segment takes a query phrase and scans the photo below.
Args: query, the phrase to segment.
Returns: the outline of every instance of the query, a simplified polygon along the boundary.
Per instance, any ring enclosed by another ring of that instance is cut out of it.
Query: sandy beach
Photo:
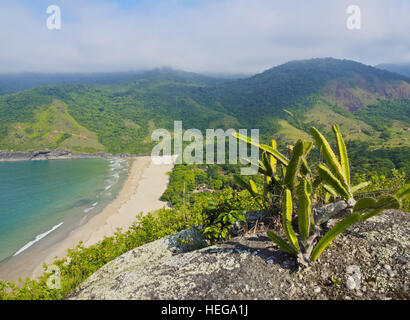
[[[146,213],[163,208],[167,204],[159,200],[160,197],[167,187],[169,177],[166,173],[172,170],[174,164],[154,164],[149,155],[132,159],[132,163],[129,170],[129,175],[115,200],[108,205],[103,211],[93,217],[83,225],[75,229],[66,237],[42,252],[34,252],[25,256],[24,261],[19,261],[11,266],[3,266],[0,272],[0,279],[6,279],[10,281],[15,281],[20,277],[26,277],[35,278],[43,273],[43,262],[49,264],[53,262],[56,256],[60,258],[64,257],[69,249],[74,248],[81,240],[86,247],[94,244],[112,235],[120,228],[125,231],[135,222],[137,213]]]

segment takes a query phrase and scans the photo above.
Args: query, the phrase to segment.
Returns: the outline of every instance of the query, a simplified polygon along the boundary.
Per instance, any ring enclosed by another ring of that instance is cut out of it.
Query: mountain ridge
[[[410,63],[406,63],[408,64],[382,64],[376,65],[377,68],[400,74],[407,77],[410,77]]]
[[[44,131],[35,114],[47,110],[54,101],[67,105],[67,114],[81,126],[97,137],[95,143],[104,147],[95,148],[95,152],[103,150],[112,153],[148,153],[153,145],[150,139],[151,132],[157,128],[173,129],[173,120],[183,120],[184,129],[195,128],[202,130],[209,128],[259,128],[263,139],[279,138],[287,142],[292,142],[305,135],[312,124],[330,132],[332,124],[339,122],[348,139],[365,141],[380,146],[408,146],[410,142],[406,128],[410,127],[409,120],[410,78],[353,61],[328,58],[292,61],[247,78],[234,80],[218,79],[166,68],[145,72],[122,81],[106,84],[96,83],[77,83],[44,85],[31,89],[0,96],[0,150],[27,151],[27,147],[22,148],[24,136],[26,146],[39,144],[50,149],[62,147],[55,140],[48,145],[43,143],[52,132],[57,130],[52,123],[47,125],[49,129]],[[37,135],[29,132],[16,132],[15,127],[38,129]],[[80,148],[84,141],[80,141],[68,151],[91,152]],[[37,140],[27,140],[27,136]],[[63,132],[69,135],[75,132]]]
[[[213,77],[213,76],[173,69],[168,67],[162,67],[148,70],[136,71],[110,72],[80,73],[42,73],[30,72],[11,74],[0,74],[0,94],[12,93],[23,90],[27,90],[44,85],[52,85],[59,84],[63,85],[72,84],[87,84],[116,85],[125,84],[143,79],[154,81],[169,80],[186,82],[190,80],[199,83],[208,84],[221,82],[228,80],[221,76],[219,77]]]

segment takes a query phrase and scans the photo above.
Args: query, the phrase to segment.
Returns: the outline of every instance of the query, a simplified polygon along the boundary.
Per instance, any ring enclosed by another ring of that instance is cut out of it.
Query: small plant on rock
[[[230,204],[226,202],[225,203],[217,204],[213,201],[209,201],[208,206],[204,209],[203,213],[203,227],[201,231],[204,236],[208,240],[212,243],[220,241],[228,240],[231,235],[231,230],[235,222],[239,220],[246,223],[246,220],[242,213],[244,210],[240,208],[232,208]]]
[[[264,192],[259,191],[252,179],[247,183],[237,175],[236,180],[254,196],[261,203],[268,203],[265,207],[268,211],[281,213],[282,225],[286,240],[272,231],[268,231],[268,237],[283,250],[297,257],[299,264],[306,266],[317,260],[334,239],[353,224],[364,221],[387,209],[399,209],[402,200],[410,195],[410,184],[403,188],[392,196],[383,196],[376,199],[372,198],[365,198],[355,201],[354,194],[369,184],[365,181],[355,186],[351,185],[349,161],[345,144],[338,126],[332,126],[337,141],[338,153],[338,158],[325,138],[316,128],[311,127],[311,133],[326,163],[319,163],[316,169],[312,171],[309,166],[307,160],[309,154],[313,147],[313,143],[300,140],[294,146],[289,148],[289,159],[277,150],[275,140],[271,146],[257,143],[247,137],[236,134],[238,139],[258,147],[262,153],[258,164],[259,172],[264,175]],[[338,221],[329,231],[324,232],[331,220]],[[334,198],[334,202],[328,203],[329,198]]]

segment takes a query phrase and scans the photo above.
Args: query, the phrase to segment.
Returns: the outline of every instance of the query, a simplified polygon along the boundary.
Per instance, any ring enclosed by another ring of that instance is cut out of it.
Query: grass
[[[388,124],[388,136],[363,121],[358,119],[352,114],[338,106],[333,104],[325,98],[321,98],[315,104],[298,122],[302,124],[304,129],[314,126],[319,128],[327,134],[331,134],[333,124],[338,123],[345,137],[345,141],[352,141],[356,140],[366,142],[372,145],[371,150],[382,148],[393,147],[410,147],[410,132],[408,123],[404,121],[390,120]],[[281,141],[294,142],[301,138],[307,140],[311,140],[310,136],[303,131],[284,120],[279,120],[280,130],[275,134],[274,138]],[[371,97],[367,97],[367,101],[371,101]]]
[[[279,141],[286,141],[294,143],[295,142],[300,139],[303,139],[308,141],[312,139],[311,138],[306,132],[295,127],[290,124],[285,120],[278,120],[278,122],[281,128],[280,129],[274,136],[275,139]]]
[[[371,126],[360,120],[355,119],[352,117],[348,117],[334,111],[332,107],[328,105],[327,101],[322,99],[318,101],[316,105],[306,114],[305,123],[309,123],[315,126],[319,123],[329,134],[332,130],[332,125],[337,122],[344,135],[346,141],[353,140],[357,140],[371,142],[369,141],[375,142],[375,136],[380,135]]]
[[[66,104],[58,100],[53,100],[52,104],[47,107],[39,109],[35,112],[35,121],[31,123],[15,123],[11,125],[11,129],[3,142],[9,150],[20,151],[25,151],[47,149],[65,149],[69,151],[84,152],[97,152],[105,150],[104,146],[98,142],[98,138],[96,134],[88,130],[82,126],[68,113]]]
[[[389,126],[389,132],[391,136],[391,138],[380,145],[380,147],[403,147],[410,146],[410,130],[406,130],[404,129],[409,128],[409,124],[402,121],[393,121],[391,126]]]

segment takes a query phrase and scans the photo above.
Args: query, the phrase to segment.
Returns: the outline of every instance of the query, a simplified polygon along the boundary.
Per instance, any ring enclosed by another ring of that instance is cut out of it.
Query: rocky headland
[[[109,158],[114,156],[117,157],[121,157],[125,158],[138,156],[140,155],[135,155],[123,154],[115,155],[108,153],[77,153],[64,150],[44,150],[42,151],[18,152],[12,152],[0,151],[0,161],[17,161],[40,160],[46,160],[69,159],[96,158]]]

